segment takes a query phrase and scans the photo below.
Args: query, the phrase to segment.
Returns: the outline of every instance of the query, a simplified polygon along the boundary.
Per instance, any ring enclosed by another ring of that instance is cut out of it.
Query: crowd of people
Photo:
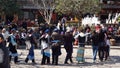
[[[41,50],[42,58],[41,65],[48,64],[58,65],[59,63],[59,57],[62,53],[61,52],[61,47],[63,44],[66,51],[66,56],[64,62],[65,64],[69,64],[69,59],[72,64],[73,62],[72,57],[74,42],[77,42],[78,47],[84,49],[80,51],[82,51],[83,52],[82,57],[79,57],[79,56],[76,58],[78,62],[84,62],[84,50],[85,45],[89,42],[91,42],[93,53],[93,62],[96,62],[96,57],[98,52],[99,60],[102,61],[107,60],[110,55],[110,48],[111,42],[110,44],[110,39],[113,39],[115,34],[117,34],[117,32],[118,28],[112,26],[108,26],[106,27],[102,25],[99,24],[95,26],[94,27],[93,29],[88,25],[80,29],[77,27],[70,26],[66,26],[64,22],[59,21],[58,25],[53,27],[45,27],[48,25],[44,25],[43,28],[39,27],[34,29],[30,28],[29,29],[25,27],[20,30],[18,28],[16,29],[15,27],[9,28],[10,27],[6,28],[3,27],[0,31],[1,35],[3,35],[4,42],[9,51],[9,60],[11,63],[11,58],[14,57],[14,61],[15,63],[19,63],[21,61],[19,61],[17,49],[22,45],[26,45],[26,49],[30,51],[29,52],[25,60],[25,61],[27,64],[29,60],[32,60],[32,63],[36,63],[35,60],[34,49],[36,48],[40,48]],[[52,62],[50,60],[51,55],[52,55]],[[50,50],[52,50],[52,54],[50,52]],[[78,52],[76,53],[79,53],[79,49]],[[0,46],[1,48],[1,44]]]

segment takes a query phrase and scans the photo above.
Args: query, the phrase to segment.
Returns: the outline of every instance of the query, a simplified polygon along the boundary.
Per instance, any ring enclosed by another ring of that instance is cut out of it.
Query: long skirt
[[[81,62],[84,62],[85,61],[84,56],[84,51],[85,47],[79,47],[77,51],[77,53],[76,60],[79,62],[77,63]]]
[[[33,60],[34,58],[34,45],[32,44],[29,50],[29,52],[27,56],[27,57],[29,60]]]

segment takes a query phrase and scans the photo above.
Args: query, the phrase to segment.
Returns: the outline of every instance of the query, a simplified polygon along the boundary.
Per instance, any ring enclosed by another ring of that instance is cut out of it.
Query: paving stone
[[[42,56],[40,52],[40,49],[35,49],[35,59],[37,64],[33,65],[30,60],[27,65],[24,61],[28,53],[28,50],[22,49],[18,49],[18,53],[20,54],[19,57],[20,63],[16,64],[12,63],[14,62],[12,60],[11,67],[12,68],[120,68],[120,58],[119,49],[118,49],[112,48],[110,51],[110,56],[109,60],[101,62],[98,60],[98,55],[97,58],[97,62],[95,63],[93,63],[92,56],[92,50],[90,46],[90,48],[86,48],[85,51],[85,63],[80,63],[78,64],[75,57],[76,57],[77,49],[78,48],[74,48],[73,57],[72,55],[73,59],[72,57],[74,63],[72,64],[64,64],[64,60],[66,55],[66,52],[64,48],[62,48],[62,54],[59,58],[59,65],[55,66],[57,65],[43,65],[39,64],[41,63]],[[120,47],[119,45],[118,48]],[[117,46],[115,47],[117,48]]]

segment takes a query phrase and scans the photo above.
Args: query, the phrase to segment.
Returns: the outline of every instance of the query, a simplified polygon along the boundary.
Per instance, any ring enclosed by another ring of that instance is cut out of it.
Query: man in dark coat
[[[1,33],[0,35],[0,68],[10,68],[9,58],[9,54],[8,50],[5,46],[5,45],[4,39]]]
[[[98,50],[98,46],[99,48],[98,44],[99,40],[98,33],[97,33],[94,31],[93,31],[90,39],[92,40],[92,44],[93,56],[93,62],[96,62],[96,58]]]
[[[105,54],[104,55],[105,45],[105,33],[101,28],[100,31],[98,33],[98,42],[99,40],[98,45],[99,45],[98,52],[99,57],[100,61],[103,61],[104,56]]]
[[[61,44],[60,46],[61,40],[61,35],[57,32],[60,32],[56,29],[55,29],[52,34],[51,36],[52,38],[52,48],[51,46],[52,52],[52,64],[58,65],[58,59],[61,54]]]
[[[74,38],[72,34],[71,35],[70,31],[67,31],[64,37],[64,47],[67,53],[64,63],[67,64],[68,64],[68,60],[70,60],[71,63],[73,63],[72,58],[73,48],[73,44],[72,44],[74,40]]]

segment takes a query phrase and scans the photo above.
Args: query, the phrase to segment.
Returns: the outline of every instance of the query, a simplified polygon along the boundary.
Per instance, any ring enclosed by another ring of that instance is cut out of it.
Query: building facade
[[[102,8],[100,14],[100,18],[103,23],[105,23],[105,20],[108,19],[108,15],[111,13],[113,16],[117,13],[120,13],[120,0],[100,0],[100,1]]]
[[[109,13],[115,14],[113,13],[119,13],[120,11],[120,0],[99,0],[102,6],[102,8],[100,12],[100,19],[103,20],[104,23],[104,20],[108,18]],[[36,15],[40,12],[36,11],[37,10],[41,8],[35,5],[38,1],[41,1],[39,0],[17,0],[17,2],[21,7],[21,8],[24,12],[23,17],[27,19],[30,18],[30,19],[34,19],[38,16]]]
[[[39,0],[17,0],[17,4],[21,6],[20,7],[23,11],[23,17],[26,19],[35,19],[37,14],[37,11],[36,10],[40,8],[36,6],[35,7],[35,2]]]
[[[117,12],[115,11],[120,12],[120,0],[100,0],[100,1],[102,5],[102,10],[108,11],[107,12],[107,13],[112,12]]]

